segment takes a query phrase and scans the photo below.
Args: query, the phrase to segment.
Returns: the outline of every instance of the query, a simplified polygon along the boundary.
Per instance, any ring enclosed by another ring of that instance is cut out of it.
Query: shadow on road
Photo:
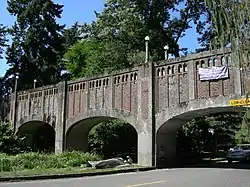
[[[226,152],[217,152],[215,153],[204,153],[201,155],[192,155],[194,154],[186,155],[178,159],[179,160],[175,162],[175,166],[163,167],[160,168],[222,168],[241,169],[250,169],[250,162],[238,162],[228,163],[225,157],[226,156]]]
[[[187,168],[223,168],[240,169],[250,169],[250,163],[238,162],[229,163],[224,159],[218,159],[216,160],[203,160],[199,162],[190,164],[178,164],[180,165],[176,167]]]

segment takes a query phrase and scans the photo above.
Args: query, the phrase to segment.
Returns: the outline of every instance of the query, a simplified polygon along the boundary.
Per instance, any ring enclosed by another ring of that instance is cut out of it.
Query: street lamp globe
[[[34,83],[38,82],[36,81],[38,80],[34,79]]]
[[[19,76],[17,75],[14,77],[17,79],[19,79]]]
[[[165,47],[164,45],[164,50],[168,50],[169,48],[169,46],[167,44]]]
[[[149,36],[146,36],[145,39],[145,41],[149,41],[150,40]]]

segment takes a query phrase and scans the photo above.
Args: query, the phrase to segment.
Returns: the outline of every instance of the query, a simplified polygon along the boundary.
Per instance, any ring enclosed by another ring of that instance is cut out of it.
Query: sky
[[[85,22],[90,23],[94,20],[95,20],[95,16],[94,11],[100,12],[103,10],[104,4],[107,0],[54,0],[54,2],[60,4],[64,5],[64,7],[62,17],[59,21],[59,23],[64,24],[66,24],[66,27],[70,27],[73,23],[78,22],[80,24]],[[185,37],[182,38],[179,43],[180,47],[187,47],[190,51],[194,51],[199,46],[197,42],[197,35],[194,28],[193,29],[189,29]],[[11,16],[8,12],[6,8],[7,6],[7,0],[0,0],[0,24],[2,24],[11,27],[15,21],[15,17]],[[6,60],[4,59],[5,60],[0,60],[0,77],[4,75],[8,67],[6,64]]]

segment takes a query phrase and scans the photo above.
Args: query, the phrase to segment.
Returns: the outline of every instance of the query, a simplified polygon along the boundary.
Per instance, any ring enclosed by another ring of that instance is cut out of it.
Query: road
[[[145,172],[135,173],[121,174],[105,176],[87,177],[72,179],[68,179],[40,181],[36,181],[9,183],[0,183],[0,187],[44,187],[42,186],[51,187],[224,187],[222,186],[233,187],[237,186],[244,187],[250,187],[250,170],[230,169],[201,168],[179,168],[181,169],[158,170]]]

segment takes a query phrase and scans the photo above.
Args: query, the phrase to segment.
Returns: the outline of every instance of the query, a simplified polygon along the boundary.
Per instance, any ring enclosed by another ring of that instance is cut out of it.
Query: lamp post
[[[148,63],[149,56],[148,45],[150,39],[149,36],[146,36],[145,39],[146,53],[145,63]]]
[[[14,93],[14,97],[13,110],[13,116],[12,120],[13,118],[14,132],[16,132],[16,115],[17,101],[17,88],[19,76],[17,74],[15,77]]]
[[[37,81],[38,80],[34,79],[34,85],[33,86],[35,90],[36,86]]]
[[[165,60],[168,60],[168,54],[169,46],[167,44],[165,47],[164,45],[165,58]]]
[[[17,87],[19,76],[17,74],[15,77],[15,88],[14,89],[16,95],[17,92]]]

